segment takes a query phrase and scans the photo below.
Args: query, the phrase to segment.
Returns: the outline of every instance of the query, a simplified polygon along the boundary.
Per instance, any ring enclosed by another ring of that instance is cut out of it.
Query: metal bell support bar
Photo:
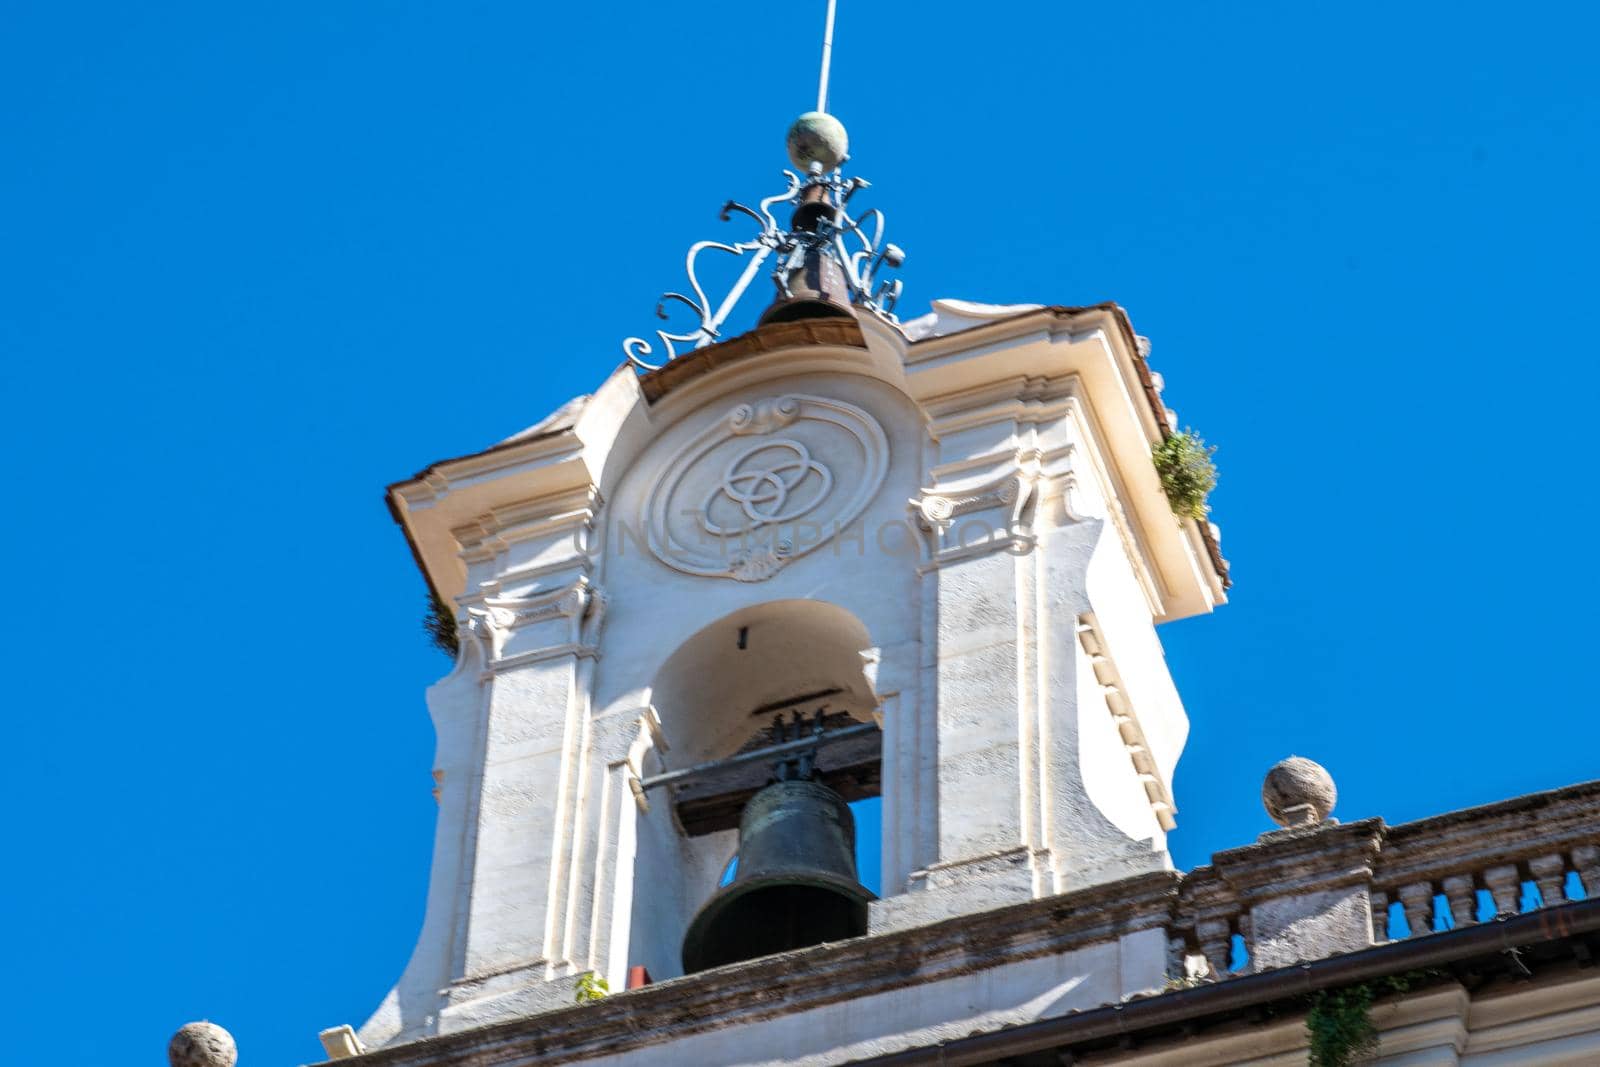
[[[732,767],[767,760],[773,760],[807,752],[814,753],[822,747],[878,731],[875,723],[860,723],[834,730],[825,731],[717,760],[632,781],[634,792],[641,797],[646,791],[665,785],[673,785]]]

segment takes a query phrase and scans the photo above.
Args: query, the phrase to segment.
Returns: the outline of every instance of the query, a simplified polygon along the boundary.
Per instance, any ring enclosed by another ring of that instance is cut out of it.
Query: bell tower
[[[439,813],[425,921],[411,963],[359,1036],[372,1049],[571,1005],[578,978],[593,971],[620,990],[635,966],[659,980],[826,941],[879,936],[1170,867],[1164,839],[1177,817],[1170,783],[1188,728],[1155,631],[1160,623],[1209,611],[1224,601],[1228,575],[1212,527],[1173,516],[1150,453],[1174,428],[1142,341],[1119,306],[988,305],[941,299],[920,317],[899,318],[901,250],[886,241],[882,212],[858,207],[868,183],[849,175],[845,127],[819,109],[791,128],[785,189],[749,207],[730,201],[722,217],[749,237],[702,241],[690,251],[688,288],[663,295],[658,313],[689,320],[624,342],[626,361],[593,392],[488,449],[435,464],[389,488],[390,505],[432,587],[455,611],[460,647],[455,667],[426,694],[438,741],[433,775]],[[877,900],[855,881],[848,800],[882,797],[882,888]],[[744,270],[725,298],[708,298],[696,270],[705,255],[736,256]],[[1125,966],[1165,976],[1166,937],[1152,928]],[[754,327],[735,335],[728,320],[765,277],[772,289]]]

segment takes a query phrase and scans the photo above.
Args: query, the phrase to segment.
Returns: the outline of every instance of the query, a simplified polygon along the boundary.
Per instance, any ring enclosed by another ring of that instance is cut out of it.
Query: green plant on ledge
[[[1152,450],[1153,462],[1173,513],[1179,517],[1203,521],[1210,510],[1205,500],[1217,482],[1217,469],[1212,458],[1216,446],[1209,446],[1189,427],[1180,432],[1171,434]]]
[[[435,593],[430,590],[427,607],[423,621],[423,629],[428,635],[431,644],[454,660],[459,654],[459,639],[454,611]]]
[[[608,981],[603,977],[591,971],[583,974],[578,978],[575,995],[575,1003],[581,1004],[596,1001],[602,999],[610,993]]]
[[[1378,1033],[1369,1013],[1376,993],[1371,984],[1361,984],[1344,989],[1320,992],[1313,999],[1306,1020],[1309,1043],[1308,1067],[1349,1067],[1369,1059],[1378,1049]]]
[[[1378,1052],[1379,1036],[1371,1017],[1372,1004],[1379,995],[1404,994],[1419,981],[1433,976],[1436,972],[1423,970],[1404,973],[1335,990],[1325,990],[1312,996],[1306,1019],[1309,1047],[1308,1067],[1349,1067],[1369,1061]]]

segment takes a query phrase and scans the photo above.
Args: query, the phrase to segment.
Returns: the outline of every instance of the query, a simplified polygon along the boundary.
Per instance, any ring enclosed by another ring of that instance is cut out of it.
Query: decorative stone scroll
[[[844,401],[792,393],[737,405],[671,457],[647,500],[645,518],[650,548],[663,563],[690,574],[753,581],[768,579],[790,561],[821,547],[859,517],[880,488],[887,470],[888,446],[883,430],[869,413]]]
[[[1044,500],[1054,501],[1060,513],[1056,521],[1078,521],[1083,507],[1077,500],[1077,482],[1072,467],[1073,447],[1069,445],[1046,452],[1031,449],[1018,452],[1006,471],[984,482],[953,487],[927,487],[908,502],[914,521],[931,535],[932,559],[922,569],[933,568],[962,559],[1002,550],[1018,554],[1032,551],[1036,538],[1028,511]]]
[[[467,607],[463,630],[465,639],[479,642],[488,669],[492,671],[568,653],[590,658],[598,654],[598,632],[606,607],[606,595],[586,577],[579,577],[570,585],[521,597],[483,597]]]

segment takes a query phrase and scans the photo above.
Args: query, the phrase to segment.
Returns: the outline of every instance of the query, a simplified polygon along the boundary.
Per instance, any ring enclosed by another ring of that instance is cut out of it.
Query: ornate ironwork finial
[[[723,207],[720,218],[729,222],[736,213],[755,222],[760,230],[749,240],[730,242],[703,239],[690,246],[686,258],[689,292],[664,292],[656,307],[657,317],[670,322],[669,308],[687,309],[693,324],[677,332],[666,327],[654,330],[655,342],[636,336],[623,340],[624,354],[638,368],[652,371],[680,354],[680,346],[695,349],[719,341],[724,324],[768,259],[777,297],[762,321],[864,311],[894,323],[893,309],[901,293],[901,283],[882,276],[903,263],[904,251],[884,240],[885,218],[875,207],[853,217],[848,210],[851,198],[871,184],[861,177],[844,177],[841,168],[848,158],[848,136],[838,119],[819,110],[802,115],[789,128],[787,143],[790,159],[804,174],[784,170],[787,186],[783,191],[760,201],[755,209],[730,199]],[[747,260],[743,271],[722,299],[714,304],[698,277],[698,257],[711,250]],[[779,222],[775,212],[788,203],[795,209],[787,226]]]

